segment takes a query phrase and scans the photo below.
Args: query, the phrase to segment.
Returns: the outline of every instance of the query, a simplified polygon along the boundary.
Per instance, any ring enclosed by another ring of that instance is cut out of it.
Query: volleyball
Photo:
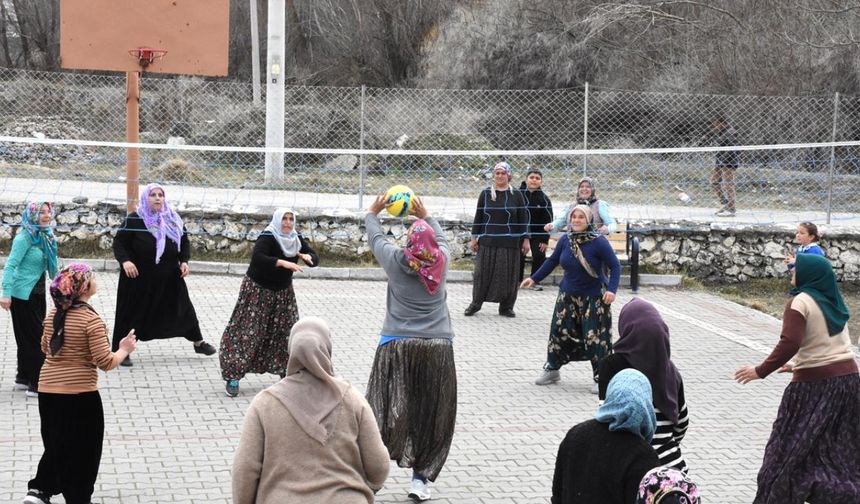
[[[385,208],[392,216],[399,217],[404,217],[409,214],[413,204],[414,192],[408,187],[404,185],[395,185],[388,189],[385,195]]]

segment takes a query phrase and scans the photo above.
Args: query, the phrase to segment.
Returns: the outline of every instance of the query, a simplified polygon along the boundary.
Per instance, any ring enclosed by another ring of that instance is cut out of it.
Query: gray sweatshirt
[[[447,291],[446,287],[447,267],[450,261],[450,253],[447,241],[441,228],[434,218],[430,217],[424,220],[433,228],[439,248],[446,257],[446,271],[439,288],[434,295],[429,294],[419,278],[417,273],[409,267],[404,251],[387,240],[377,215],[369,213],[366,217],[366,227],[369,245],[377,260],[388,276],[386,307],[386,315],[381,334],[387,336],[399,336],[429,338],[454,338],[447,305]]]

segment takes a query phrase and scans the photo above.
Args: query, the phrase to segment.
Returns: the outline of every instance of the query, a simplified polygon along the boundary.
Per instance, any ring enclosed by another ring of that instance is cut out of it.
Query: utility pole
[[[267,67],[266,71],[267,85],[266,118],[266,147],[282,149],[284,145],[285,121],[285,83],[283,66],[285,51],[285,0],[268,0],[268,6]],[[281,183],[284,177],[284,157],[283,152],[267,152],[265,159],[265,183],[269,185]]]
[[[260,106],[261,95],[260,72],[259,30],[258,21],[257,0],[250,0],[250,19],[252,54],[252,75],[253,103],[254,107]]]

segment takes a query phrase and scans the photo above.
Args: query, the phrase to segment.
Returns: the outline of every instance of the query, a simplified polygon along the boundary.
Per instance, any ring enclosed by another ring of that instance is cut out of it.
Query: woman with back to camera
[[[598,393],[597,383],[601,361],[612,352],[611,330],[612,326],[611,304],[615,299],[620,279],[620,264],[608,240],[594,231],[591,221],[591,212],[589,206],[579,205],[571,210],[568,216],[568,232],[560,238],[553,253],[536,273],[522,282],[519,288],[526,288],[543,280],[560,264],[564,270],[564,274],[554,308],[547,347],[547,357],[542,373],[534,382],[538,385],[546,385],[560,381],[560,368],[568,362],[587,360],[591,362],[594,383],[591,390],[594,395]],[[607,268],[610,273],[608,279],[606,275]]]
[[[177,337],[182,337],[192,342],[194,353],[212,355],[216,352],[215,348],[203,340],[195,310],[191,302],[185,280],[189,272],[188,262],[191,256],[190,244],[182,219],[168,204],[163,186],[154,183],[146,186],[141,193],[138,209],[127,216],[113,242],[113,254],[121,266],[117,291],[116,314],[112,348],[116,350],[123,335],[134,327],[139,340],[144,341]],[[121,365],[132,366],[132,360],[127,357]]]
[[[450,254],[447,240],[437,221],[429,215],[420,198],[415,198],[411,214],[418,218],[409,228],[406,246],[401,249],[388,241],[377,215],[385,206],[384,198],[378,197],[370,206],[365,220],[369,246],[388,276],[386,304],[386,314],[367,387],[367,398],[374,412],[384,442],[393,460],[401,467],[412,467],[413,473],[408,496],[417,501],[430,500],[431,494],[428,482],[434,482],[447,459],[454,432],[457,407],[457,381],[452,340],[454,336],[448,308],[446,283]]]
[[[302,235],[296,231],[296,213],[287,207],[275,211],[269,224],[256,240],[249,267],[243,280],[235,307],[221,339],[219,357],[223,378],[226,382],[226,394],[231,397],[238,396],[240,379],[247,373],[271,373],[284,376],[289,356],[288,345],[290,330],[299,318],[299,314],[292,282],[293,273],[302,271],[299,260],[311,268],[319,265],[319,257]]]
[[[825,257],[802,253],[796,257],[796,265],[792,272],[792,295],[785,307],[780,338],[770,355],[759,366],[743,366],[735,372],[735,379],[742,384],[766,377],[775,371],[792,373],[792,378],[783,395],[758,475],[758,488],[754,504],[790,504],[815,503],[844,504],[860,502],[860,380],[856,361],[850,346],[848,326],[849,312],[839,291],[831,264]]]
[[[58,266],[57,245],[51,225],[53,218],[53,207],[49,202],[40,201],[27,204],[22,215],[20,229],[13,240],[10,252],[3,269],[2,286],[3,293],[0,299],[0,307],[11,312],[13,330],[17,346],[17,368],[14,389],[25,390],[28,397],[36,397],[40,371],[45,358],[40,348],[40,342],[46,311],[45,273],[52,279],[57,275]]]

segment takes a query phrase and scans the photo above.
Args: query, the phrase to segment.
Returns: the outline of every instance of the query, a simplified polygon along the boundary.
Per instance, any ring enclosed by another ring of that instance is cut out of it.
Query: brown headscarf
[[[292,328],[289,341],[289,360],[286,377],[267,390],[281,401],[302,429],[312,438],[325,445],[336,427],[344,396],[350,385],[334,376],[331,358],[332,346],[330,328],[323,319],[315,317],[306,317],[299,320]]]
[[[647,376],[651,384],[654,405],[676,425],[679,417],[678,392],[681,379],[680,374],[671,359],[669,329],[657,310],[652,304],[635,297],[621,310],[618,322],[619,338],[613,346],[614,353],[624,356],[633,368]]]

